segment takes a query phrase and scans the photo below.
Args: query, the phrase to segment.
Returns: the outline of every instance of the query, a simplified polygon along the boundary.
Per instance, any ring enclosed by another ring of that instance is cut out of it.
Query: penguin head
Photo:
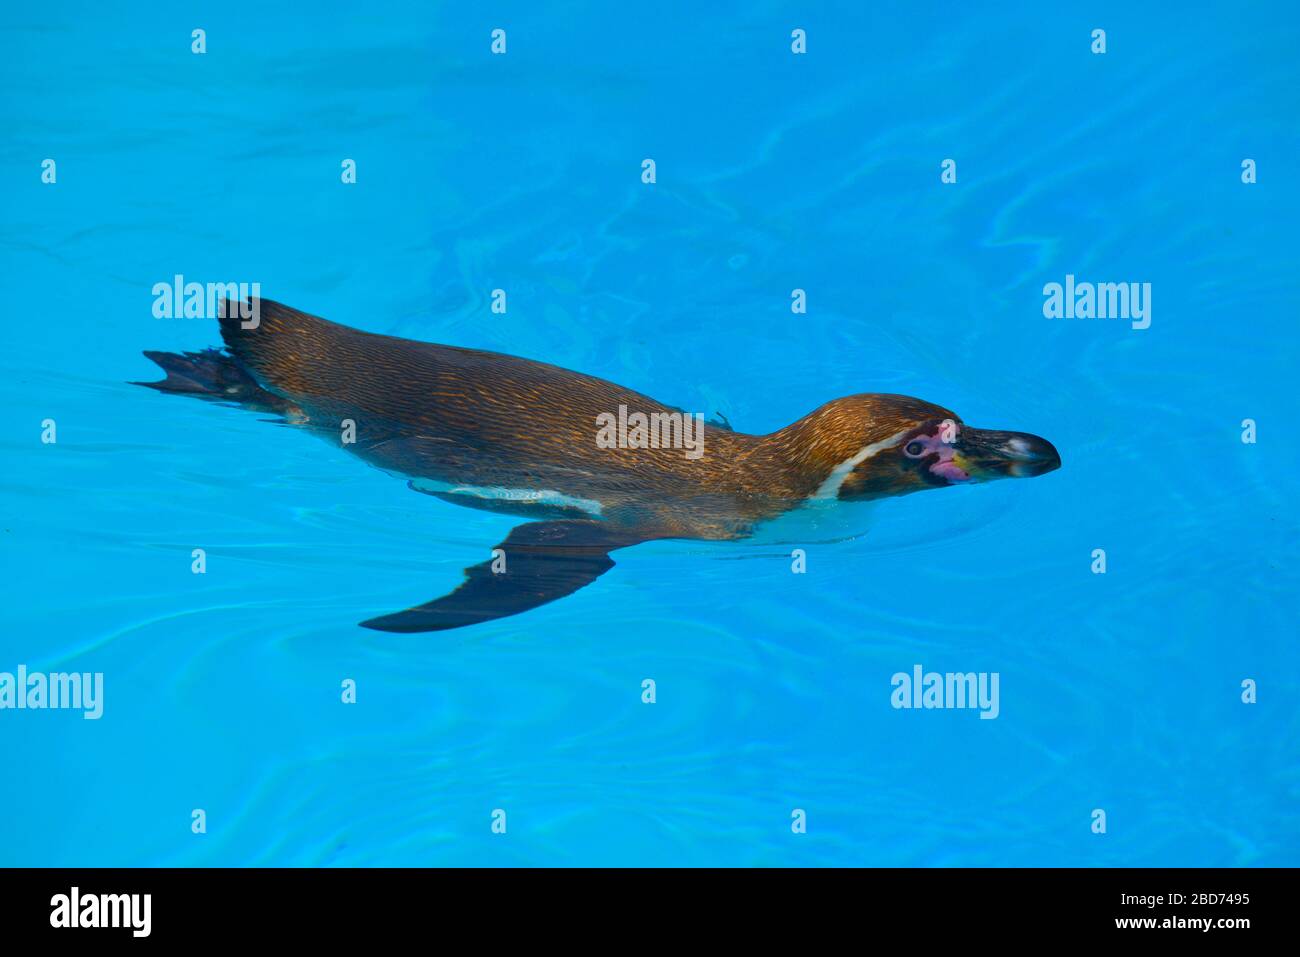
[[[1030,478],[1060,468],[1060,456],[1050,441],[1028,433],[971,428],[947,409],[905,395],[865,394],[834,400],[788,428],[795,447],[802,447],[803,468],[811,467],[821,478],[816,497],[861,500],[896,496],[929,489],[972,484],[1005,478]]]

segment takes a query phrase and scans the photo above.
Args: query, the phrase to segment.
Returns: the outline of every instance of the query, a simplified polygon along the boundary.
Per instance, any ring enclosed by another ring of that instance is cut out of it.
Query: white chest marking
[[[532,504],[576,508],[598,517],[602,511],[602,505],[599,501],[571,496],[553,490],[519,489],[496,486],[487,487],[448,483],[425,478],[412,479],[413,486],[421,490],[477,497],[492,500],[518,502],[522,504]]]
[[[841,487],[849,474],[859,465],[882,451],[896,447],[911,430],[904,430],[878,442],[867,445],[854,455],[835,467],[810,498],[815,499],[837,499]]]

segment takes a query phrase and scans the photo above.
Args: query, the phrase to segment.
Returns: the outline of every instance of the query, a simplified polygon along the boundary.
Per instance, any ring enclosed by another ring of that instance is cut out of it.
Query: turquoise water
[[[104,673],[104,715],[0,710],[0,864],[247,865],[516,864],[1295,865],[1300,844],[1294,378],[1297,357],[1296,14],[1292,4],[1100,4],[1086,12],[900,4],[862,13],[770,3],[708,11],[697,4],[322,5],[275,14],[256,4],[112,10],[90,4],[4,9],[0,43],[2,255],[7,306],[0,352],[4,573],[0,668]],[[889,500],[849,514],[850,535],[808,542],[808,573],[792,575],[788,546],[660,542],[618,552],[616,569],[577,595],[522,616],[445,634],[398,636],[358,629],[356,622],[445,592],[514,522],[438,502],[306,435],[237,411],[127,386],[154,375],[140,352],[216,345],[215,322],[153,318],[151,287],[179,273],[194,281],[260,281],[264,296],[371,331],[518,354],[595,374],[757,433],[781,427],[829,398],[864,391],[906,392],[954,409],[971,425],[1046,435],[1065,461],[1053,475]],[[892,674],[924,669],[1000,674],[1000,716],[891,708]],[[1151,325],[1044,318],[1042,288],[1065,278],[1152,284]],[[807,30],[808,54],[790,53],[793,28]],[[807,290],[807,315],[790,313],[792,289]],[[490,312],[492,289],[508,290],[508,313]],[[507,29],[507,54],[488,50],[495,27]],[[206,549],[207,574],[191,574],[193,548]],[[1258,183],[1242,184],[1242,159],[1257,161]],[[642,159],[657,161],[657,183],[640,182]],[[1107,53],[1088,50],[1096,27],[1107,30]],[[945,158],[957,160],[957,183],[939,182]]]

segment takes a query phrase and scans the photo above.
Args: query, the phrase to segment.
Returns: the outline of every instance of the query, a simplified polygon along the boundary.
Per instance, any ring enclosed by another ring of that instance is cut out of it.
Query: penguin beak
[[[1026,433],[963,428],[959,434],[952,463],[967,473],[970,481],[975,482],[1006,478],[1025,478],[1038,476],[1059,468],[1062,462],[1055,447],[1046,439]]]

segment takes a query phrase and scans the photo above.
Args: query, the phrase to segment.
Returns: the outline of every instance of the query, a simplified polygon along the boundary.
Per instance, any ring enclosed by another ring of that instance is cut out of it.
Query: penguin
[[[350,422],[355,434],[343,447],[375,467],[407,480],[409,487],[447,502],[525,517],[492,551],[493,559],[468,568],[461,586],[431,601],[359,623],[366,628],[399,633],[439,632],[519,614],[574,593],[612,568],[611,551],[663,538],[734,542],[806,504],[872,500],[999,479],[1036,477],[1060,468],[1060,456],[1050,441],[1028,433],[974,429],[947,408],[905,395],[865,393],[834,399],[773,433],[752,436],[692,415],[609,381],[525,358],[364,332],[263,299],[221,302],[217,310],[224,350],[143,353],[167,374],[161,381],[131,383],[265,413],[337,443]]]

